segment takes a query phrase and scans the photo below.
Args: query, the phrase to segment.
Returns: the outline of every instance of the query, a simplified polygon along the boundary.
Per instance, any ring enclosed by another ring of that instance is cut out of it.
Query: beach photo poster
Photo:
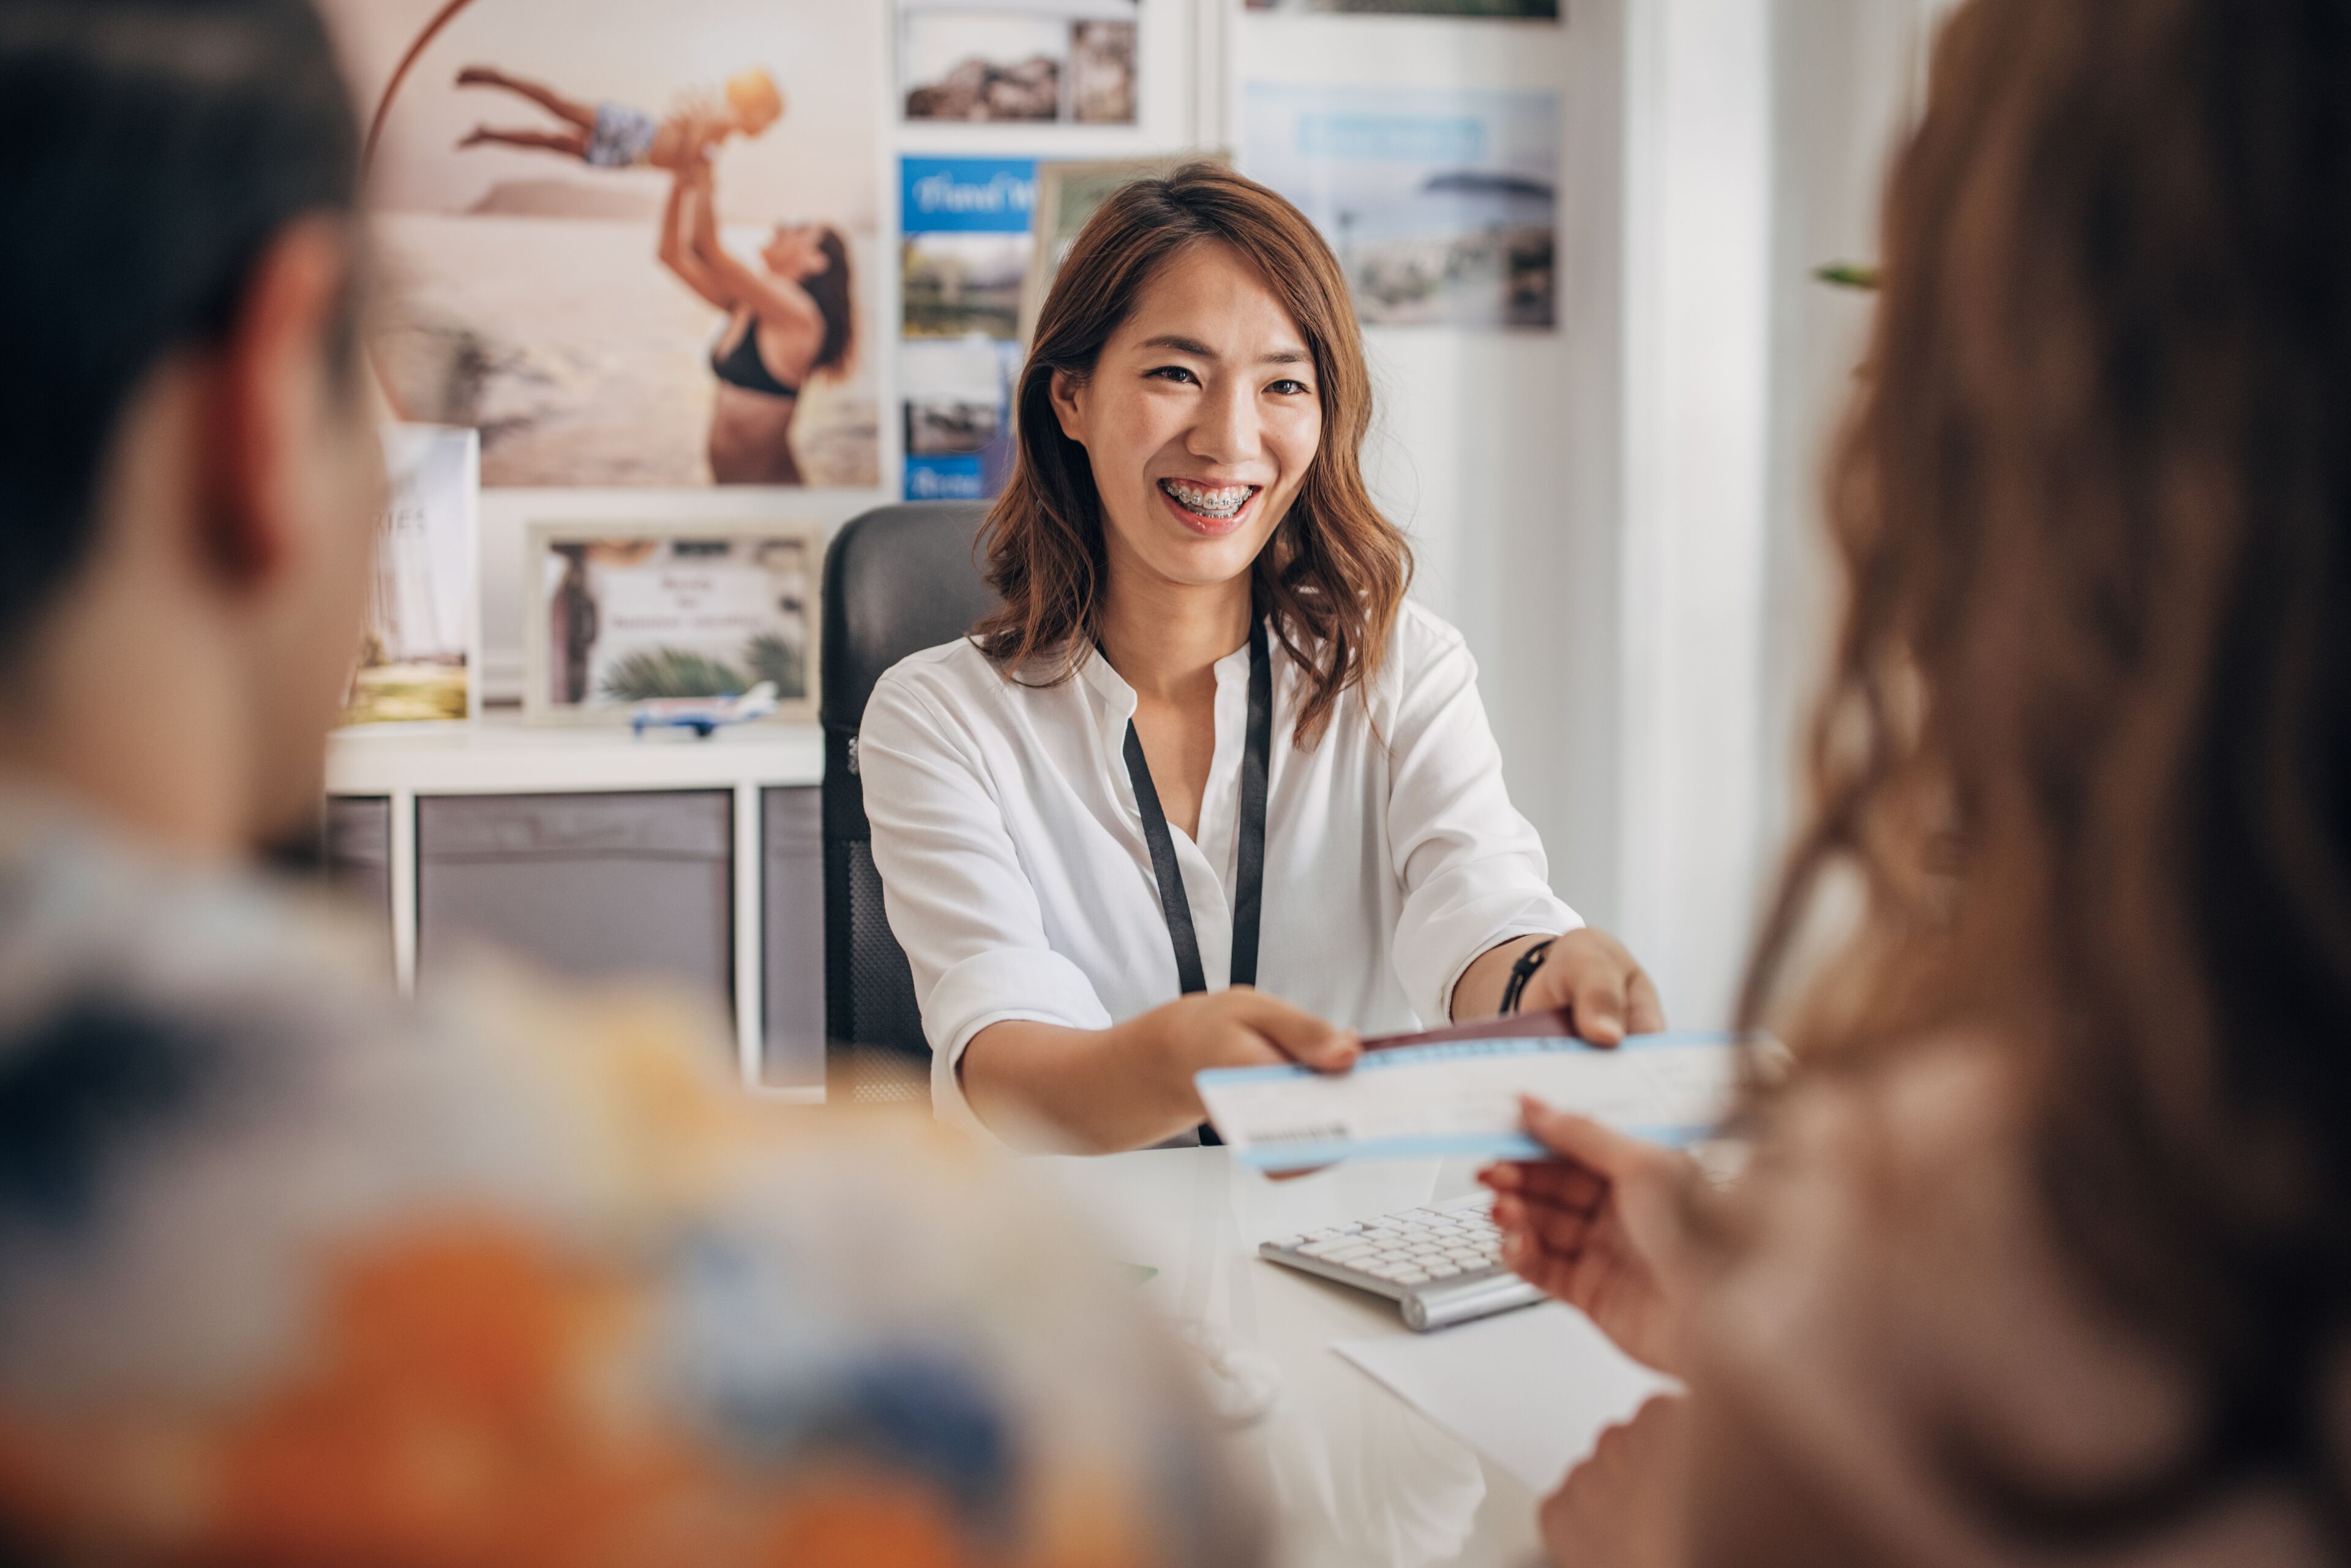
[[[1337,254],[1366,325],[1550,329],[1556,323],[1557,194],[1560,172],[1560,100],[1555,93],[1449,90],[1255,83],[1244,89],[1242,171],[1284,194],[1314,221]]]
[[[803,0],[323,0],[375,134],[369,164],[371,200],[387,287],[370,357],[401,419],[479,428],[486,486],[538,487],[768,486],[868,487],[880,484],[880,413],[873,367],[879,262],[881,143],[889,20],[881,5]]]
[[[778,718],[812,718],[816,694],[818,580],[822,551],[822,529],[799,523],[716,525],[541,524],[528,529],[529,637],[525,716],[538,722],[620,721],[641,701],[737,696],[765,682],[775,686]]]
[[[1562,0],[1245,0],[1246,8],[1252,11],[1378,16],[1411,16],[1557,22],[1562,19]]]
[[[904,497],[911,500],[975,500],[993,498],[1009,473],[1013,451],[1010,396],[1023,352],[1019,331],[1021,297],[1035,245],[1032,219],[1039,167],[1034,160],[972,157],[907,157],[901,160],[902,322],[899,378],[904,421]]]
[[[382,429],[387,483],[361,645],[341,720],[345,725],[465,720],[478,714],[479,626],[475,580],[479,450],[475,431],[393,423]]]
[[[1136,123],[1139,94],[1136,64],[1140,0],[900,0],[898,25],[898,90],[904,120],[994,121],[1128,127]]]

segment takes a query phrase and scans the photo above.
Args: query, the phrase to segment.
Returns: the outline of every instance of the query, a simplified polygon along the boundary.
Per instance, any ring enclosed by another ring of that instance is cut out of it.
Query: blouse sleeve
[[[1395,700],[1388,723],[1390,849],[1406,891],[1393,942],[1395,969],[1415,1010],[1434,1023],[1448,1019],[1455,984],[1476,958],[1498,945],[1528,935],[1552,935],[1584,924],[1550,888],[1546,857],[1537,832],[1511,804],[1503,782],[1500,758],[1478,692],[1476,663],[1457,632],[1408,612],[1398,640]]]
[[[1081,969],[1050,946],[1034,889],[1019,862],[988,778],[949,723],[912,683],[886,674],[872,694],[862,725],[857,758],[889,925],[908,958],[927,1041],[934,1051],[933,1104],[940,1118],[985,1134],[962,1092],[956,1065],[972,1038],[992,1023],[1019,1019],[1085,1030],[1108,1029],[1113,1020]]]

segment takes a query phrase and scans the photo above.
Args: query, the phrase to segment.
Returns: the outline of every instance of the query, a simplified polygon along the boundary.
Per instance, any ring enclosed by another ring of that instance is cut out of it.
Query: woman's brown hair
[[[1815,804],[1769,915],[1742,1005],[1750,1021],[1775,1014],[1800,1052],[1838,1070],[1927,1035],[1964,1031],[2011,1047],[2028,1092],[2038,1184],[2087,1285],[2199,1380],[2203,1441],[2175,1468],[2091,1494],[2052,1496],[1988,1463],[1980,1479],[2024,1519],[2105,1539],[2174,1519],[2249,1476],[2304,1483],[2345,1548],[2343,1379],[2351,1326],[2351,10],[2322,0],[1970,0],[1938,41],[1926,120],[1897,162],[1884,221],[1884,289],[1861,393],[1833,467],[1829,510],[1851,597],[1811,739]],[[1848,939],[1798,988],[1789,956],[1836,885],[1861,895]]]
[[[1014,470],[981,535],[987,579],[1005,602],[972,633],[987,654],[1007,671],[1046,660],[1055,681],[1067,679],[1097,638],[1106,560],[1099,497],[1085,448],[1062,433],[1050,401],[1056,371],[1082,383],[1149,284],[1176,255],[1198,244],[1224,244],[1254,267],[1286,307],[1313,358],[1323,423],[1318,449],[1291,505],[1253,564],[1253,594],[1287,652],[1306,673],[1307,693],[1294,731],[1299,746],[1312,747],[1345,693],[1375,678],[1412,573],[1407,541],[1373,504],[1359,466],[1373,405],[1357,321],[1338,262],[1306,217],[1280,195],[1228,170],[1203,162],[1122,187],[1084,225],[1048,293],[1015,397],[1018,449]]]

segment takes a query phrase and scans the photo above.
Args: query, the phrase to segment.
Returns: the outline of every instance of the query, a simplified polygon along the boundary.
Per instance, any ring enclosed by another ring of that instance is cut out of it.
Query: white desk
[[[1259,1240],[1458,1196],[1473,1189],[1473,1162],[1410,1162],[1345,1166],[1280,1184],[1233,1166],[1223,1148],[1148,1151],[1090,1159],[1040,1158],[1029,1163],[1077,1213],[1091,1220],[1113,1257],[1161,1270],[1141,1288],[1155,1306],[1176,1320],[1205,1320],[1275,1363],[1283,1379],[1282,1397],[1266,1420],[1236,1435],[1242,1462],[1267,1479],[1280,1532],[1275,1562],[1288,1568],[1405,1568],[1450,1563],[1517,1567],[1541,1561],[1534,1518],[1540,1497],[1328,1349],[1332,1340],[1407,1333],[1391,1304],[1254,1258]]]

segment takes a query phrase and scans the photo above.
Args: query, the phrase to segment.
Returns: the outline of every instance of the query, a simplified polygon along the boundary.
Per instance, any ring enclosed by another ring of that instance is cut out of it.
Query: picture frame
[[[1032,214],[1033,245],[1022,289],[1017,341],[1025,346],[1033,341],[1035,327],[1052,281],[1081,229],[1113,193],[1135,180],[1165,175],[1187,164],[1205,162],[1231,168],[1234,159],[1228,150],[1207,149],[1119,160],[1046,162],[1038,163]]]
[[[380,428],[387,484],[369,589],[366,624],[338,723],[345,727],[391,727],[463,722],[479,717],[483,697],[483,631],[476,569],[480,524],[480,441],[475,430],[389,422]]]
[[[754,723],[811,722],[818,708],[823,528],[804,520],[669,520],[656,521],[541,521],[527,528],[522,579],[526,600],[524,717],[534,724],[626,725],[642,700],[736,696],[766,681],[776,685],[776,706]]]

